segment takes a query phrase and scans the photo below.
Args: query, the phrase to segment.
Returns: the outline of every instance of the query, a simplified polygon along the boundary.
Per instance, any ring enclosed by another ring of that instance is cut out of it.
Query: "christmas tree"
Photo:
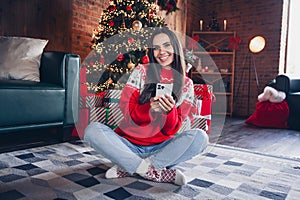
[[[151,35],[151,27],[155,27],[166,26],[164,19],[156,14],[160,9],[165,10],[169,13],[178,10],[176,6],[176,0],[169,1],[141,0],[136,1],[130,0],[110,0],[110,4],[107,9],[103,11],[100,18],[98,28],[94,31],[92,41],[92,51],[83,64],[87,70],[87,84],[89,92],[101,92],[110,89],[122,89],[124,86],[131,72],[137,65],[141,63],[145,64],[149,62],[147,55],[147,41]]]

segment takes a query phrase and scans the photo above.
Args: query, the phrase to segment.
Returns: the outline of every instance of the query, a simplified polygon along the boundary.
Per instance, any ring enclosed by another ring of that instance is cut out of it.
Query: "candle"
[[[227,27],[227,21],[228,20],[224,19],[224,31],[226,31]]]
[[[203,29],[203,20],[201,18],[200,23],[200,31],[204,30]]]

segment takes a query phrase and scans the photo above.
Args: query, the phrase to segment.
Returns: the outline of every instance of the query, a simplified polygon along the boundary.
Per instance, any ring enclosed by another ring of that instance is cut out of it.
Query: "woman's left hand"
[[[168,95],[164,95],[166,96],[161,96],[159,99],[159,105],[163,112],[164,111],[165,113],[169,113],[172,110],[175,105],[175,102],[172,96]]]

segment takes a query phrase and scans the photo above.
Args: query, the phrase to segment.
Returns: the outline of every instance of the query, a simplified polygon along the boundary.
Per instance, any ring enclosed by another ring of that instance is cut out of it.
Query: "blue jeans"
[[[85,131],[84,140],[99,153],[131,174],[135,173],[138,166],[144,158],[149,158],[153,167],[159,169],[173,166],[182,162],[186,161],[199,154],[208,146],[208,136],[202,129],[195,129],[184,131],[179,135],[160,144],[149,146],[143,146],[134,144],[114,132],[110,127],[98,122],[93,122],[86,127]]]

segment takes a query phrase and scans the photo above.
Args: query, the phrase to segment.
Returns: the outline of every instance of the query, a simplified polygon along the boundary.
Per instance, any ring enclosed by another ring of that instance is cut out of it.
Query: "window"
[[[292,76],[300,76],[300,61],[299,57],[300,39],[300,29],[299,22],[300,14],[299,10],[300,6],[300,0],[284,0],[283,8],[282,27],[281,47],[280,60],[280,66],[279,73],[285,73]]]

